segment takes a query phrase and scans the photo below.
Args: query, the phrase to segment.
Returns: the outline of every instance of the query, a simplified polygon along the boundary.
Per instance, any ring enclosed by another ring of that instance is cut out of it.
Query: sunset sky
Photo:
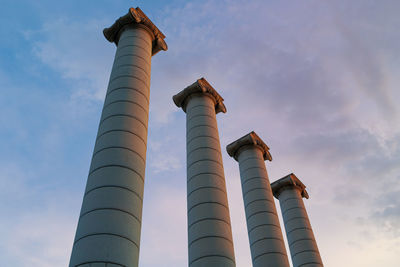
[[[68,265],[104,98],[116,48],[103,37],[102,30],[128,11],[129,7],[139,6],[165,35],[169,50],[153,56],[152,68],[149,131],[140,261],[140,267],[187,267],[185,113],[173,105],[172,96],[201,77],[205,77],[226,101],[227,113],[217,115],[233,230],[237,267],[251,267],[251,260],[242,197],[238,165],[225,151],[226,145],[253,130],[270,146],[273,162],[266,162],[271,183],[292,172],[307,186],[310,197],[305,203],[325,267],[399,267],[400,253],[400,0],[294,0],[246,0],[150,1],[95,0],[76,1],[24,0],[19,1],[3,0],[0,9],[0,124],[0,257],[2,266],[23,267],[51,267]]]

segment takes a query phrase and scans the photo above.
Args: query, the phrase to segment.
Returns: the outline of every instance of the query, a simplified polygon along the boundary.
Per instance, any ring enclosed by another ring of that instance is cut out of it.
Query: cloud
[[[67,215],[67,209],[61,209],[58,207],[54,207],[49,210],[45,206],[43,209],[32,212],[26,211],[22,217],[10,224],[2,225],[9,230],[1,235],[7,242],[7,246],[3,247],[4,251],[6,252],[7,256],[15,260],[15,266],[49,267],[54,265],[61,266],[68,262],[75,230],[73,226],[76,224],[75,219]],[[71,247],[66,247],[65,244],[71,244]]]
[[[347,231],[339,232],[342,227],[356,232],[358,218],[365,220],[364,230],[372,233],[380,241],[383,237],[376,233],[381,225],[373,217],[377,212],[388,219],[387,224],[391,225],[397,211],[386,201],[380,209],[376,200],[388,193],[386,188],[395,181],[391,174],[396,167],[399,127],[399,109],[392,101],[398,97],[396,76],[398,71],[394,66],[395,48],[400,39],[389,24],[399,22],[382,20],[389,2],[374,4],[364,4],[360,1],[327,3],[318,1],[286,4],[256,1],[244,4],[238,1],[227,6],[226,2],[206,1],[203,7],[199,2],[193,2],[173,11],[164,23],[170,48],[156,64],[162,70],[155,79],[163,80],[163,104],[158,105],[165,112],[183,120],[181,110],[175,112],[174,107],[167,103],[168,97],[178,92],[201,76],[205,76],[224,98],[229,113],[218,115],[220,133],[223,146],[252,130],[256,130],[270,145],[274,160],[269,166],[272,181],[293,171],[310,187],[311,197],[307,205],[317,236],[321,237],[321,241],[329,242],[327,236],[330,228],[337,229],[338,243],[356,240],[364,244],[361,233],[347,236]],[[327,265],[338,265],[336,256],[344,251],[332,253],[325,252]],[[362,251],[354,246],[345,254],[364,255],[370,246],[362,246]],[[238,168],[229,157],[224,156],[225,169]],[[230,191],[230,203],[240,196],[240,187]],[[237,234],[247,227],[241,222],[235,224]],[[243,254],[237,253],[238,262],[249,262]],[[233,173],[226,180],[238,179],[237,174]],[[320,244],[327,251],[332,251],[328,245]],[[382,46],[382,31],[387,44]],[[184,19],[179,24],[175,23],[177,17]],[[394,228],[387,227],[387,231],[395,233]],[[391,242],[395,242],[394,235],[390,235]],[[356,256],[350,262],[356,265]],[[169,119],[170,126],[176,121]],[[375,194],[371,198],[372,187]]]
[[[34,185],[33,180],[38,178],[26,169],[14,164],[4,164],[4,161],[1,167],[3,171],[0,177],[0,183],[8,190],[4,190],[0,196],[1,209],[7,216],[3,217],[0,223],[0,233],[2,236],[2,242],[0,242],[0,255],[5,262],[13,262],[13,266],[17,267],[21,266],[44,267],[57,265],[58,266],[64,265],[68,262],[73,240],[78,210],[71,208],[78,204],[80,197],[69,192],[59,190],[55,193],[49,192],[43,189],[42,186]],[[62,199],[64,201],[54,201]]]
[[[92,19],[83,22],[79,21],[73,21],[67,18],[59,18],[58,20],[45,23],[41,29],[33,34],[30,33],[26,34],[27,39],[34,43],[33,50],[35,55],[46,65],[60,73],[63,78],[72,80],[71,89],[72,97],[77,98],[84,98],[100,100],[104,97],[107,83],[112,64],[113,50],[113,44],[108,43],[104,38],[102,34],[102,29],[106,24],[107,20]]]
[[[183,265],[187,263],[187,249],[186,215],[186,200],[185,192],[172,186],[164,185],[154,187],[150,190],[147,189],[145,193],[144,216],[142,229],[142,233],[140,265],[143,266],[161,266],[170,267]],[[147,198],[150,193],[153,197],[151,199]]]
[[[163,155],[159,155],[161,156],[152,159],[152,164],[151,162],[150,166],[155,173],[166,172],[164,171],[174,170],[178,169],[182,167],[182,165],[179,158],[171,157],[166,157]]]

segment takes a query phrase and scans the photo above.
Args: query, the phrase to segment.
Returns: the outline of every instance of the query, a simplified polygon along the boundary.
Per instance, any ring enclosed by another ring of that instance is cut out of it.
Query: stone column
[[[293,264],[294,267],[306,266],[313,267],[323,266],[322,262],[316,242],[310,223],[302,198],[302,197],[309,198],[307,191],[305,190],[306,186],[292,173],[276,181],[271,184],[274,196],[279,200],[289,246]]]
[[[131,8],[128,14],[120,18],[109,28],[104,29],[104,34],[107,40],[116,44],[117,49],[105,99],[85,192],[70,261],[69,267],[94,267],[117,266],[134,267],[138,266],[142,214],[143,192],[145,173],[150,82],[151,56],[161,50],[167,50],[164,36],[139,8]]]
[[[249,239],[253,265],[255,267],[289,267],[288,258],[278,217],[264,160],[272,160],[268,147],[255,132],[251,132],[232,143],[227,146],[227,151],[229,155],[239,162],[240,173],[245,210]]]
[[[201,78],[173,97],[175,104],[186,112],[187,118],[186,124],[187,130],[187,198],[189,267],[231,267],[235,266],[234,250],[224,174],[216,117],[216,113],[226,112],[223,99],[205,79]]]

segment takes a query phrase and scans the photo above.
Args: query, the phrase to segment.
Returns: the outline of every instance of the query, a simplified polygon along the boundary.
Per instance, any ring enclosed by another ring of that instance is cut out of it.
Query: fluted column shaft
[[[288,258],[284,244],[282,232],[277,214],[273,196],[271,189],[262,151],[255,146],[251,146],[238,153],[238,158],[245,209],[250,246],[253,264],[254,267],[289,267]]]
[[[226,190],[225,180],[217,124],[214,100],[210,97],[203,94],[191,95],[186,106],[187,120],[187,197],[188,221],[189,267],[231,267],[235,266],[234,252],[230,219]]]
[[[142,27],[131,27],[124,30],[120,36],[100,122],[84,197],[69,267],[110,266],[120,266],[138,267],[142,213],[143,192],[145,172],[150,80],[152,49],[152,35]]]
[[[323,266],[322,260],[320,256],[318,248],[304,204],[300,190],[296,187],[285,187],[279,194],[279,199],[287,237],[293,264],[294,267],[299,267],[303,266],[312,267],[319,267]]]

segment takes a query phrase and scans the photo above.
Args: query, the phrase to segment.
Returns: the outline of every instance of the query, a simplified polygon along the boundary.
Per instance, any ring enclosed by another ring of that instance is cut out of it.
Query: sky
[[[397,267],[400,253],[400,30],[400,2],[396,0],[338,0],[332,1],[310,0],[271,0],[125,1],[121,0],[51,1],[3,0],[0,12],[0,88],[1,92],[0,103],[0,257],[4,266],[23,267],[49,267],[68,265],[107,84],[116,47],[103,38],[102,29],[109,26],[132,7],[139,6],[165,35],[169,50],[159,52],[152,60],[149,132],[140,261],[140,267],[168,267],[187,266],[185,113],[173,105],[172,96],[201,77],[205,77],[224,98],[228,113],[217,115],[232,223],[237,267],[252,266],[242,198],[238,164],[224,152],[226,145],[253,130],[270,146],[273,162],[265,162],[272,182],[292,172],[307,186],[310,197],[305,203],[324,264],[328,267],[374,267],[378,266]]]

